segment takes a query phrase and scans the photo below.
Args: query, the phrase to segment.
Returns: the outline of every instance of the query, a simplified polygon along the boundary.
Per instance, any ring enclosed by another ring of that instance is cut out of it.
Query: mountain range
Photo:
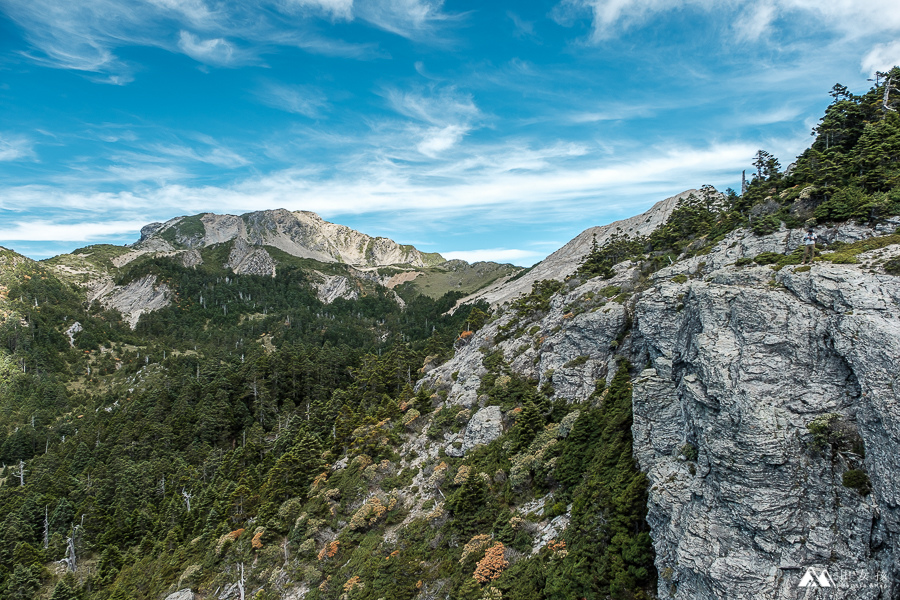
[[[641,216],[588,229],[533,268],[454,261],[324,221],[312,213],[271,210],[236,216],[205,213],[148,225],[130,246],[95,245],[39,262],[0,247],[0,588],[5,598],[65,600],[301,600],[565,600],[579,598],[704,600],[827,597],[874,600],[900,597],[900,502],[897,491],[900,401],[896,363],[900,352],[900,118],[884,102],[884,84],[864,95],[836,94],[810,146],[785,173],[769,154],[759,151],[758,171],[741,194],[703,186],[662,200]],[[811,227],[819,237],[808,258],[803,233]]]

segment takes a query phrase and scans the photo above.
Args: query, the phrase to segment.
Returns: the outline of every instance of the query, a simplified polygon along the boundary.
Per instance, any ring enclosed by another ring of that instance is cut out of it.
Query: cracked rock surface
[[[485,355],[500,351],[512,371],[554,388],[556,397],[579,403],[588,399],[598,378],[612,378],[618,354],[628,357],[633,365],[634,456],[650,481],[648,514],[659,576],[658,597],[685,600],[813,597],[817,591],[798,587],[805,572],[827,570],[836,585],[829,598],[875,599],[900,598],[900,492],[895,484],[900,468],[900,277],[885,274],[878,262],[900,253],[897,245],[859,256],[860,264],[814,263],[811,268],[734,265],[736,261],[766,252],[789,253],[799,244],[799,232],[782,230],[761,238],[741,229],[730,234],[705,255],[684,259],[651,275],[641,286],[637,265],[619,264],[612,280],[567,281],[545,311],[519,314],[511,304],[499,306],[499,316],[458,347],[455,357],[428,372],[422,384],[446,394],[446,403],[481,413],[487,398],[477,394]],[[847,223],[821,232],[826,241],[850,242],[893,232],[899,223],[892,221],[874,229]],[[844,486],[847,471],[861,471],[869,478],[870,490]]]

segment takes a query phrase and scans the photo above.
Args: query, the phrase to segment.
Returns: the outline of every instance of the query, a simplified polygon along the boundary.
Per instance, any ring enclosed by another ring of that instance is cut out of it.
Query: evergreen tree
[[[39,567],[27,566],[23,564],[17,564],[7,584],[5,597],[10,600],[33,600],[40,586],[40,580],[37,574]]]
[[[80,600],[77,590],[77,584],[71,574],[68,574],[57,583],[49,600]]]

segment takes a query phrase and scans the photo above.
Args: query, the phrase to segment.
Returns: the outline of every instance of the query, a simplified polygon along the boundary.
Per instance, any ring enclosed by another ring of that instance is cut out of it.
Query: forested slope
[[[141,316],[133,330],[119,312],[88,301],[72,275],[60,277],[60,261],[34,262],[3,249],[0,258],[0,585],[7,598],[97,599],[162,598],[183,589],[202,598],[412,599],[417,598],[489,599],[719,597],[721,576],[667,561],[692,549],[673,547],[677,524],[666,520],[677,509],[695,516],[718,506],[673,502],[674,492],[717,497],[722,450],[691,428],[711,413],[696,410],[693,381],[708,381],[693,353],[721,286],[751,289],[759,298],[813,305],[825,297],[822,281],[867,290],[827,319],[836,340],[846,334],[850,317],[888,331],[897,317],[865,304],[868,297],[890,304],[900,263],[896,216],[900,211],[900,121],[881,85],[858,97],[838,86],[811,148],[785,174],[774,158],[760,151],[750,185],[741,195],[704,188],[680,200],[665,222],[645,236],[620,235],[593,247],[575,272],[559,273],[503,307],[469,306],[448,314],[462,293],[429,298],[409,286],[396,287],[406,307],[381,285],[364,288],[357,298],[321,302],[303,264],[284,261],[277,276],[232,273],[217,259],[187,266],[178,256],[148,255],[115,272],[119,285],[151,276],[171,290],[171,304]],[[872,461],[894,433],[873,428],[887,414],[855,402],[828,406],[836,416],[822,426],[819,451],[833,457],[835,473],[854,471],[835,498],[866,516],[871,502],[885,506],[892,466]],[[799,227],[815,223],[828,247],[811,267],[799,266]],[[876,573],[896,573],[894,522],[884,518]],[[842,444],[829,424],[845,422],[877,451]],[[801,443],[815,433],[814,414],[802,413],[789,423]],[[662,442],[649,433],[648,422],[667,436]],[[205,256],[229,251],[212,245]]]

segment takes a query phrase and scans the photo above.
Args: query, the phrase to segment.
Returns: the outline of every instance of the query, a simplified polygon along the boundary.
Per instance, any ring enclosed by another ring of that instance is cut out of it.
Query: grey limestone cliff
[[[163,223],[154,223],[142,228],[140,240],[134,246],[136,252],[157,252],[178,249],[196,249],[232,241],[251,247],[259,248],[271,246],[293,256],[327,262],[338,262],[361,266],[378,266],[400,264],[421,267],[444,262],[440,255],[424,253],[411,246],[401,245],[387,238],[370,236],[345,226],[326,221],[314,212],[276,209],[248,213],[240,216],[208,213],[189,217],[178,217]],[[263,268],[258,264],[251,267],[252,272]],[[257,257],[257,263],[263,258]]]
[[[515,372],[554,385],[556,396],[584,402],[598,379],[612,377],[618,355],[629,357],[634,365],[633,428],[635,458],[650,480],[648,515],[660,575],[658,597],[690,600],[817,597],[883,599],[900,597],[900,495],[894,482],[900,474],[900,277],[886,274],[880,264],[900,254],[898,243],[859,255],[859,264],[814,263],[811,268],[735,265],[762,252],[790,253],[800,242],[800,232],[783,230],[761,238],[741,229],[730,234],[706,255],[685,259],[642,280],[637,264],[619,264],[614,279],[566,282],[545,311],[522,314],[510,308],[474,334],[450,361],[428,372],[423,385],[446,391],[446,402],[478,411],[486,399],[478,396],[484,352],[500,350]],[[849,224],[820,230],[824,240],[849,242],[892,233],[900,223],[897,219],[875,229]],[[798,586],[808,570],[819,576],[825,570],[836,585],[829,590]],[[501,285],[494,293],[496,299],[514,298],[520,286],[504,290]],[[458,444],[446,447],[448,455],[466,452]]]

